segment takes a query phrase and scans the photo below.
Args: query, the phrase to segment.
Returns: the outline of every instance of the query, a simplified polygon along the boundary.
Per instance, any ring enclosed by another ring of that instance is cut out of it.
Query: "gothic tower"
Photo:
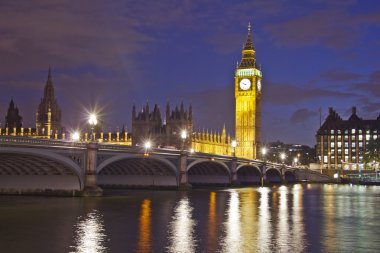
[[[15,129],[17,134],[18,133],[21,131],[22,123],[22,118],[19,114],[19,110],[18,109],[15,105],[12,98],[9,106],[6,117],[5,118],[5,127],[8,128],[10,133],[14,133],[14,131]]]
[[[260,142],[261,126],[261,111],[262,73],[256,61],[255,51],[251,36],[251,26],[249,23],[248,28],[248,34],[247,39],[242,51],[242,58],[236,69],[235,76],[235,91],[236,113],[235,117],[236,123],[235,128],[236,126],[235,134],[238,145],[236,149],[236,156],[251,159],[256,159],[257,155],[258,146]]]
[[[57,103],[56,99],[54,95],[54,89],[52,81],[51,69],[49,65],[48,78],[44,90],[44,95],[38,107],[36,115],[36,129],[37,135],[42,136],[52,136],[55,134],[61,134],[62,130],[61,123],[61,111]]]

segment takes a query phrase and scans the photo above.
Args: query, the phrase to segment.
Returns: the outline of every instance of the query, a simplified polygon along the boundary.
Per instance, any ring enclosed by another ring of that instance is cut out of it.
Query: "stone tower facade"
[[[188,110],[185,110],[182,102],[179,109],[177,105],[173,111],[168,103],[166,107],[166,120],[162,121],[161,113],[159,108],[156,104],[151,112],[148,103],[139,112],[135,112],[137,107],[133,106],[132,113],[132,146],[143,146],[145,141],[150,140],[154,147],[160,146],[163,147],[171,147],[179,149],[191,147],[191,136],[193,124],[192,119],[192,109],[191,104]],[[186,130],[189,136],[184,143],[180,136],[182,130]]]
[[[38,107],[36,115],[36,134],[39,136],[45,136],[50,137],[56,134],[61,134],[62,130],[61,123],[61,111],[58,105],[55,97],[53,84],[52,81],[51,69],[49,65],[48,78],[44,90],[44,95]]]
[[[22,118],[19,114],[19,110],[18,109],[15,105],[13,99],[12,99],[9,106],[6,117],[5,118],[5,128],[8,128],[9,133],[18,133],[21,131],[22,123]]]
[[[242,58],[235,71],[235,94],[236,110],[235,121],[236,132],[235,132],[238,145],[236,149],[236,156],[251,159],[256,159],[260,141],[261,129],[261,107],[262,85],[262,73],[256,61],[255,51],[251,36],[251,27],[249,23],[248,28],[248,34],[247,39],[242,51]]]

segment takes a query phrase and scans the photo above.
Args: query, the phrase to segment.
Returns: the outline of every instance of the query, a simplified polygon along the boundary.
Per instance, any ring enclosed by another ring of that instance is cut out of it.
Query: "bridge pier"
[[[192,185],[188,183],[187,166],[187,160],[188,156],[186,152],[182,151],[180,154],[179,167],[179,184],[178,186],[179,190],[188,190],[192,189]]]
[[[231,168],[230,166],[231,174],[231,184],[232,186],[236,186],[240,185],[240,183],[237,177],[237,158],[235,157],[233,157],[231,163]]]
[[[83,197],[84,196],[102,196],[103,194],[103,190],[98,186],[97,181],[97,176],[96,172],[97,160],[98,144],[93,142],[91,142],[87,144],[86,160],[86,166],[84,182],[84,188],[82,192]]]

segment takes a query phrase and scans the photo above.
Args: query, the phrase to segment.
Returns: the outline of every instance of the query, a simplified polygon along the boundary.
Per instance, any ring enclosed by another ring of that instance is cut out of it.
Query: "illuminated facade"
[[[370,140],[375,140],[379,138],[380,130],[380,115],[374,120],[363,120],[357,116],[355,106],[352,109],[352,114],[348,120],[344,120],[331,108],[329,108],[329,115],[318,131],[316,136],[317,140],[317,155],[320,160],[321,164],[324,169],[338,169],[353,170],[364,169],[364,164],[363,155]]]
[[[147,103],[138,113],[133,105],[132,114],[132,145],[137,146],[135,145],[143,146],[145,141],[151,141],[154,146],[182,149],[188,149],[191,145],[190,137],[186,137],[183,141],[181,137],[181,132],[185,130],[188,136],[193,132],[192,109],[191,104],[186,111],[182,102],[179,109],[177,105],[173,111],[168,103],[166,107],[166,120],[162,121],[161,113],[159,108],[156,104],[154,108],[151,112]]]
[[[44,95],[38,107],[36,115],[36,135],[40,136],[44,136],[51,137],[62,133],[61,120],[61,111],[57,103],[54,93],[54,89],[52,81],[51,69],[49,65],[48,78],[44,90]]]
[[[236,139],[238,143],[236,150],[236,156],[251,159],[257,159],[257,152],[260,141],[261,129],[261,113],[262,73],[256,61],[255,51],[251,37],[251,27],[249,24],[248,29],[248,34],[246,42],[242,51],[242,58],[240,63],[237,67],[235,74],[235,89],[236,111],[235,119],[236,123]]]
[[[224,126],[221,133],[216,132],[202,131],[197,131],[193,134],[192,141],[192,147],[194,151],[205,153],[225,155],[233,155],[233,149],[231,145],[231,138],[229,134],[227,136],[225,127]]]

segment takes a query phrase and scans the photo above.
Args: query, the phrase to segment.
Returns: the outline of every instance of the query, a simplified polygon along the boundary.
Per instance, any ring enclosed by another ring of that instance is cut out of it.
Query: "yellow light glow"
[[[88,123],[91,125],[97,125],[97,121],[98,122],[96,114],[93,113],[89,115]]]

